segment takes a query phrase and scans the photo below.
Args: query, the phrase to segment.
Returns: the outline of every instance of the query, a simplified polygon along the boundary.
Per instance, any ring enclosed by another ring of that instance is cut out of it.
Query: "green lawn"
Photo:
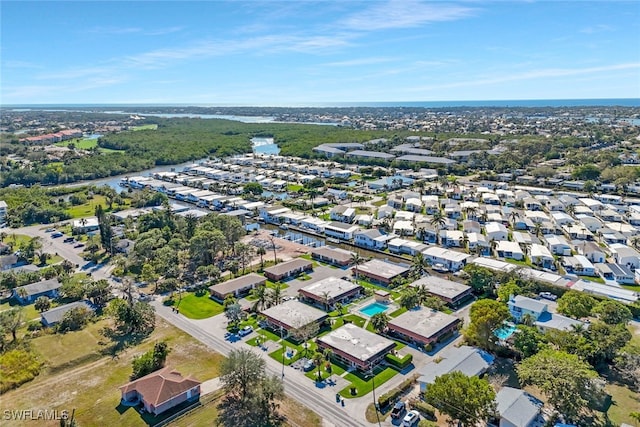
[[[377,207],[383,206],[387,204],[387,201],[383,199],[381,200],[379,200],[372,203],[373,206],[379,206]]]
[[[179,309],[180,313],[191,319],[204,319],[219,314],[223,312],[223,308],[222,304],[216,302],[210,298],[208,294],[199,295],[199,296],[194,293],[190,293],[183,296],[180,302],[175,305]]]
[[[122,426],[148,426],[147,419],[143,418],[135,409],[120,406],[120,393],[118,387],[128,382],[132,371],[131,364],[134,356],[153,348],[154,343],[164,340],[168,342],[170,350],[167,360],[167,365],[171,366],[186,376],[191,375],[203,382],[218,376],[221,356],[185,333],[159,319],[155,330],[152,335],[141,344],[122,352],[115,358],[104,356],[92,361],[84,355],[94,352],[101,345],[92,341],[93,331],[87,339],[77,334],[67,341],[66,335],[57,335],[66,345],[55,343],[55,336],[34,338],[31,346],[50,361],[57,364],[61,368],[45,370],[32,381],[2,396],[3,401],[10,402],[18,408],[46,408],[50,410],[75,409],[75,415],[79,425]],[[34,421],[14,422],[14,426],[32,426]],[[62,367],[65,359],[78,361]],[[65,349],[73,353],[71,357],[61,353]],[[73,337],[80,342],[75,343]]]
[[[86,201],[88,202],[79,205],[70,207],[65,211],[73,218],[78,218],[94,216],[95,214],[95,210],[98,205],[102,205],[103,209],[107,209],[107,204],[104,196],[100,195],[94,195],[92,199]]]
[[[366,322],[366,319],[363,318],[359,316],[352,314],[343,317],[344,321],[349,321],[359,327],[362,328]]]
[[[303,185],[293,184],[288,184],[287,187],[287,191],[290,192],[297,192],[303,189],[304,188]]]
[[[96,147],[98,143],[98,138],[92,139],[83,139],[77,138],[72,140],[62,141],[55,144],[56,146],[65,147],[69,146],[70,144],[74,144],[77,149],[83,149],[87,150]]]
[[[340,395],[346,398],[353,398],[362,396],[372,391],[373,387],[373,379],[366,377],[361,373],[357,371],[354,371],[344,376],[343,378],[352,383],[340,391]],[[375,386],[379,387],[398,373],[394,368],[387,367],[381,370],[376,370],[375,381]],[[351,387],[356,387],[357,393],[354,397],[350,391]]]
[[[14,251],[20,247],[28,243],[31,237],[26,235],[13,233],[7,233],[7,236],[2,241],[7,244],[13,245]]]
[[[604,278],[588,276],[578,275],[579,278],[585,280],[594,282],[602,284],[605,284]]]
[[[147,125],[132,126],[130,129],[134,131],[149,130],[157,130],[158,126],[157,124],[145,124]]]
[[[0,305],[0,312],[12,308],[22,308],[25,321],[38,320],[40,319],[40,313],[34,308],[34,304],[31,304],[24,306],[19,305],[13,298],[11,300]]]
[[[625,289],[634,291],[636,292],[640,292],[640,285],[621,285],[621,287]]]

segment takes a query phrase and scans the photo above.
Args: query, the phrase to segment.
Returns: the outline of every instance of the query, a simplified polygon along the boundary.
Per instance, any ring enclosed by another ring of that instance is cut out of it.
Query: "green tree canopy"
[[[597,388],[594,380],[598,379],[598,374],[586,363],[577,356],[560,351],[547,349],[522,361],[517,368],[518,377],[523,385],[535,385],[546,395],[549,402],[558,411],[563,414],[570,420],[575,420],[587,408],[590,401],[596,395]]]
[[[268,427],[281,425],[283,419],[278,413],[279,406],[277,402],[284,394],[284,389],[280,378],[267,375],[265,369],[266,365],[264,359],[247,349],[231,350],[228,356],[222,363],[220,368],[221,374],[220,378],[226,395],[218,406],[219,414],[218,421],[221,425],[231,427],[248,427],[261,426]]]
[[[575,318],[583,318],[589,316],[593,308],[597,303],[596,299],[582,292],[574,291],[568,291],[558,299],[558,304],[557,309],[559,313]]]
[[[475,376],[469,377],[458,371],[436,377],[435,382],[427,387],[425,395],[425,400],[454,421],[458,421],[459,425],[463,427],[473,427],[495,415],[496,411],[495,393],[486,379],[481,379]]]
[[[592,310],[591,313],[596,316],[605,323],[613,325],[618,324],[627,324],[632,318],[632,313],[626,305],[616,301],[607,299],[600,302],[595,305]]]
[[[497,294],[501,302],[508,302],[511,295],[515,296],[520,295],[522,291],[521,289],[514,280],[510,280],[509,282],[502,284],[498,287]]]
[[[511,318],[511,314],[505,305],[497,301],[488,299],[484,299],[473,304],[470,310],[470,323],[464,333],[469,341],[485,349],[490,350],[495,348],[498,339],[493,332],[502,327],[505,321]]]

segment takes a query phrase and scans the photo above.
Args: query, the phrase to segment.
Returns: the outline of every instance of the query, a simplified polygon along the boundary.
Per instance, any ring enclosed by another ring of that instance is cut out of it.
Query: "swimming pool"
[[[374,315],[385,311],[389,308],[387,305],[377,302],[375,302],[364,307],[359,310],[362,313],[370,317]]]
[[[494,335],[500,339],[501,340],[507,340],[514,333],[516,329],[516,325],[512,323],[505,323],[503,327],[495,331],[494,330]]]

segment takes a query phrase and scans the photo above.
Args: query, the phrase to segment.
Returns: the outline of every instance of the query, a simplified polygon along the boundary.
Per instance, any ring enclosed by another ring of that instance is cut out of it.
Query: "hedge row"
[[[429,404],[421,400],[416,399],[412,399],[409,403],[410,409],[414,409],[421,413],[425,418],[433,420],[435,419],[435,408]]]
[[[413,354],[406,354],[404,357],[400,358],[392,354],[388,354],[385,356],[385,360],[392,365],[393,365],[401,369],[403,369],[409,365],[412,361],[413,356],[411,355]]]
[[[390,404],[395,403],[396,399],[399,397],[408,389],[414,384],[417,378],[417,375],[413,375],[413,376],[405,380],[397,387],[382,395],[378,400],[379,407],[382,409],[388,407]]]

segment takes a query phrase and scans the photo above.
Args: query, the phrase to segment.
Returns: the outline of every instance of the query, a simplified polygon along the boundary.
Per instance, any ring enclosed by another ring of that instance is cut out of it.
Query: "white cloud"
[[[550,79],[563,77],[580,76],[624,70],[636,69],[640,69],[640,63],[624,63],[620,64],[596,67],[578,68],[552,68],[533,70],[520,73],[497,76],[486,77],[482,77],[472,80],[460,81],[420,87],[414,88],[411,90],[427,90],[447,88],[466,87],[492,85],[516,81],[542,79]]]
[[[357,13],[345,19],[342,23],[347,29],[366,31],[371,31],[398,28],[411,28],[418,27],[431,22],[450,21],[465,18],[473,14],[475,9],[463,6],[444,3],[425,3],[413,0],[393,0],[383,3],[374,3],[374,6],[362,12]]]

